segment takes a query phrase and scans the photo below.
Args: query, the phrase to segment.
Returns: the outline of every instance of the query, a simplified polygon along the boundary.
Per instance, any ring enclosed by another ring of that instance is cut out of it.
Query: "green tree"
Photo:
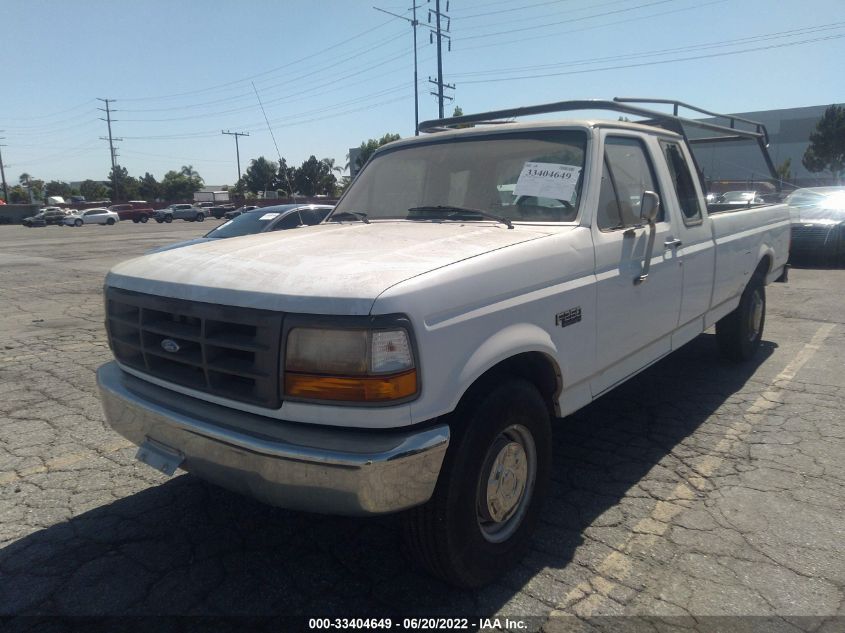
[[[8,189],[8,202],[11,204],[26,204],[30,203],[29,191],[21,185],[16,185]]]
[[[809,139],[809,146],[802,159],[803,165],[811,172],[829,171],[840,183],[845,173],[845,109],[841,106],[831,105],[825,111]]]
[[[93,201],[105,199],[109,194],[109,189],[101,183],[89,179],[82,182],[79,189],[81,195],[85,197],[87,201]]]
[[[305,196],[324,195],[334,195],[337,184],[337,180],[332,171],[331,165],[324,160],[318,160],[313,154],[296,170],[296,174],[294,180],[294,185],[297,192]]]
[[[73,194],[71,187],[67,182],[52,180],[45,185],[45,194],[47,197],[56,196],[68,197]]]
[[[153,201],[160,197],[161,191],[161,185],[150,172],[145,172],[144,177],[140,179],[138,189],[139,196],[145,200],[149,201]]]
[[[109,182],[117,186],[117,190],[112,193],[112,199],[115,203],[119,200],[129,200],[138,198],[139,181],[135,178],[128,175],[128,169],[117,164],[109,174]]]
[[[163,198],[171,201],[184,200],[192,200],[193,194],[203,186],[203,179],[189,166],[183,166],[179,172],[172,170],[167,172],[164,176],[160,186],[160,190]]]
[[[266,190],[273,191],[276,187],[278,164],[272,161],[268,161],[263,155],[256,159],[252,159],[243,177],[244,183],[247,190],[255,193]],[[281,187],[286,189],[286,184]]]
[[[278,190],[282,191],[284,196],[291,196],[295,187],[297,169],[296,167],[288,166],[286,159],[282,157],[278,170],[276,178],[276,186]]]
[[[44,201],[44,194],[45,184],[43,180],[35,179],[28,173],[22,173],[19,177],[19,185],[26,190],[28,194],[26,202],[30,202],[30,199],[36,202]]]
[[[399,134],[387,133],[379,139],[370,139],[360,144],[360,153],[356,161],[355,167],[359,169],[363,167],[375,151],[380,147],[386,144],[400,139],[401,138]],[[352,167],[348,163],[346,167]]]

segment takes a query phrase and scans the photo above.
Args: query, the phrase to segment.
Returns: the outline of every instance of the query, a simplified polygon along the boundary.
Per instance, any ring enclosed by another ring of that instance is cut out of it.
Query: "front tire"
[[[107,225],[111,226],[115,224],[115,222],[114,218],[108,218],[106,224],[107,222]]]
[[[81,219],[76,219],[74,222],[74,226],[77,227],[83,226],[82,225],[83,223]]]
[[[196,215],[195,220],[195,221],[199,222],[203,222],[205,218],[204,214],[200,213]]]
[[[723,356],[729,360],[736,362],[744,362],[750,360],[755,354],[760,345],[764,328],[766,303],[765,289],[762,277],[756,273],[749,282],[742,294],[739,305],[735,310],[721,319],[716,324],[716,335],[720,350]]]
[[[547,491],[551,460],[551,438],[549,409],[536,387],[525,380],[513,378],[494,383],[491,389],[478,388],[456,412],[451,442],[433,496],[426,504],[408,511],[404,518],[405,538],[412,556],[431,573],[456,586],[469,588],[487,584],[516,564],[527,550]]]
[[[164,221],[166,223],[172,223],[173,219],[174,218],[170,215],[166,215],[168,216],[165,216]]]
[[[140,223],[147,223],[148,219],[148,216],[144,215],[142,215],[139,219]]]

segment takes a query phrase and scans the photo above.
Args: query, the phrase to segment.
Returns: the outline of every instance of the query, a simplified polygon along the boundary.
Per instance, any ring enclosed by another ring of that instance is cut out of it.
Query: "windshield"
[[[813,204],[807,204],[795,205],[799,207],[799,219],[803,221],[812,220],[828,220],[838,222],[845,221],[845,189],[831,193],[818,196],[815,200]]]
[[[204,236],[208,238],[227,238],[253,234],[258,233],[265,229],[272,222],[289,209],[281,208],[268,208],[251,211],[242,214],[217,227]]]
[[[334,213],[365,213],[368,220],[389,219],[432,220],[490,220],[479,214],[470,211],[476,209],[515,221],[540,222],[559,222],[574,221],[578,213],[587,136],[583,131],[519,131],[440,140],[400,147],[375,155],[337,206]]]

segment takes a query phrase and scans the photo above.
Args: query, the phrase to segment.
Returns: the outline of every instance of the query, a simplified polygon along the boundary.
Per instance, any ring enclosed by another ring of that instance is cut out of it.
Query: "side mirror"
[[[640,219],[648,224],[653,224],[658,214],[660,206],[660,202],[659,195],[655,192],[645,190],[642,195],[640,207]]]

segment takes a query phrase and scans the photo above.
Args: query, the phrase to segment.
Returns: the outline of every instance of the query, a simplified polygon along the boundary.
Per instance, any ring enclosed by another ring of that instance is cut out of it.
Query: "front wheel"
[[[755,274],[744,290],[738,307],[716,323],[716,335],[720,350],[723,356],[731,361],[740,362],[746,361],[752,358],[759,347],[764,328],[766,304],[765,289],[762,277]]]
[[[172,223],[173,219],[174,218],[170,215],[166,215],[168,216],[165,216],[164,221],[166,223]]]
[[[76,219],[74,222],[74,226],[77,227],[83,226],[82,225],[83,223],[81,219]]]
[[[114,218],[108,218],[107,220],[107,224],[110,226],[114,225],[115,223],[115,222]]]
[[[140,215],[139,221],[142,223],[147,223],[148,219],[148,216],[144,215],[142,215],[141,217]]]
[[[197,214],[195,218],[195,221],[199,222],[203,222],[205,218],[204,214],[200,213],[201,214]]]
[[[513,566],[526,553],[548,486],[551,457],[551,439],[549,409],[535,386],[524,380],[515,378],[495,383],[492,389],[479,391],[458,409],[450,445],[432,498],[424,505],[407,512],[404,517],[405,537],[412,555],[426,569],[450,583],[462,587],[477,587],[490,582]]]

